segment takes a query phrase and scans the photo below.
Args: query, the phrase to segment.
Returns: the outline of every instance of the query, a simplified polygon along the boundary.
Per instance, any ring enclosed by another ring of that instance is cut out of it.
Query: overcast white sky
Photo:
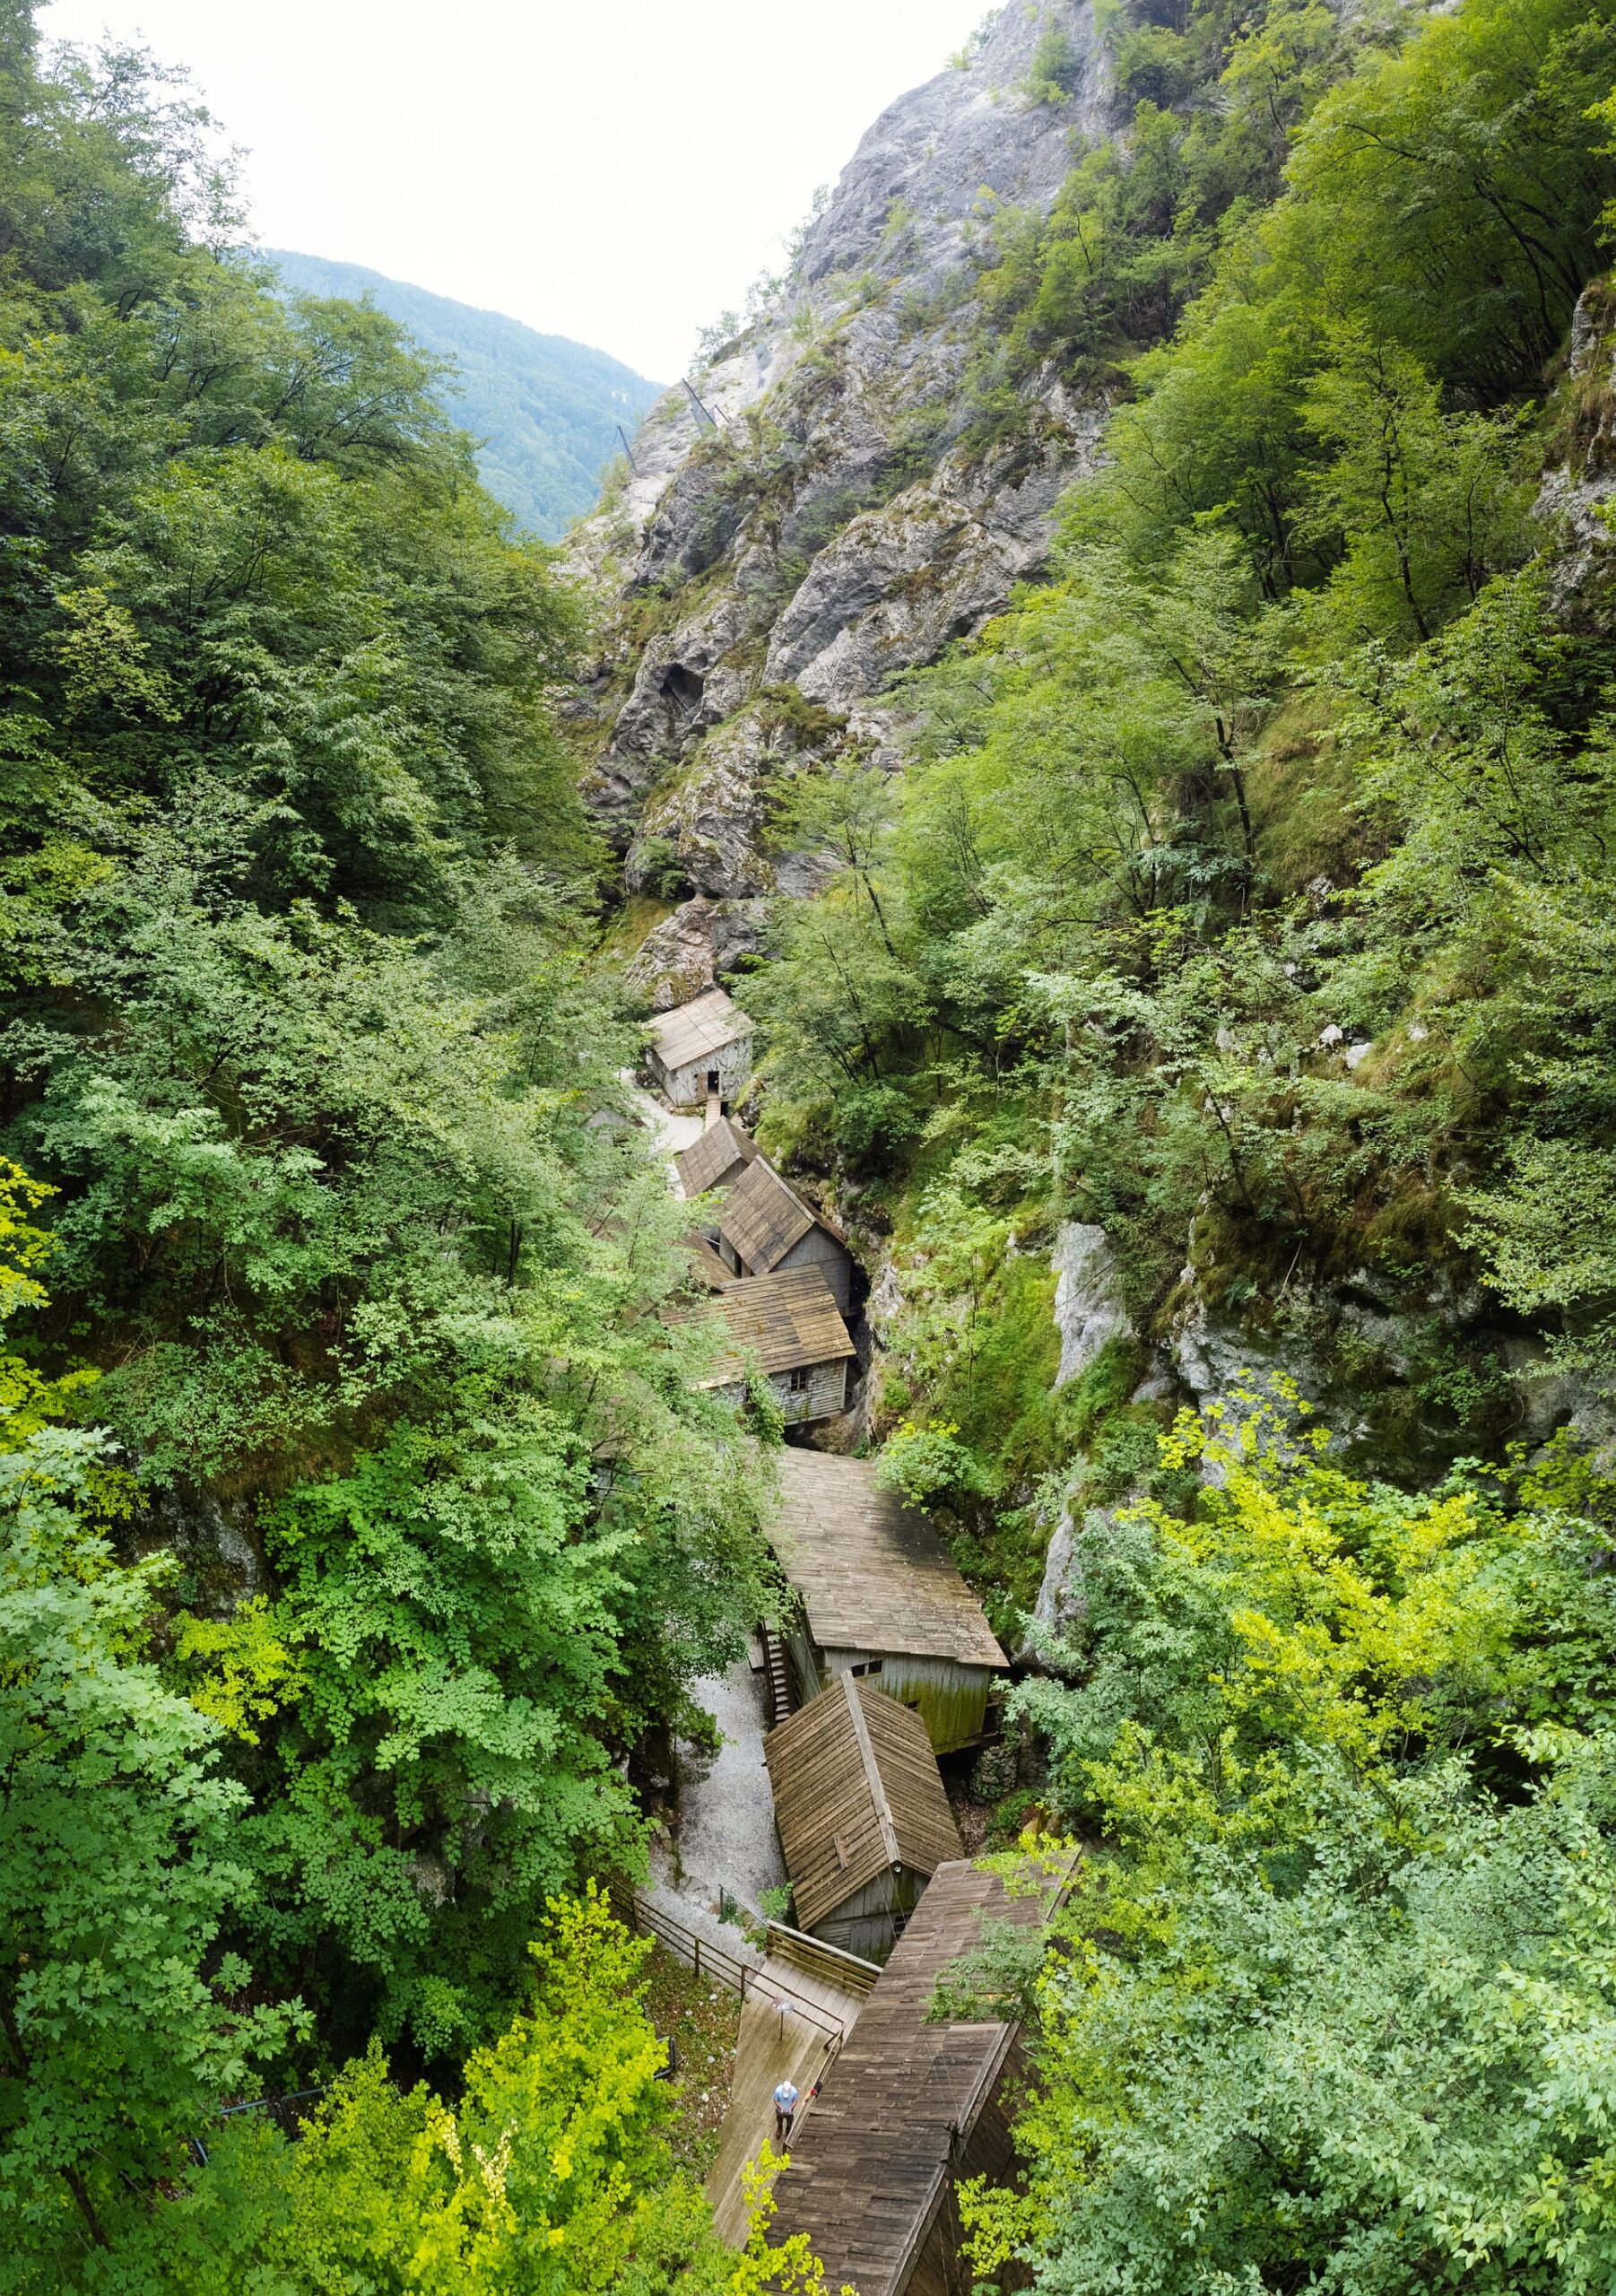
[[[601,347],[658,380],[673,379],[691,356],[698,327],[741,299],[807,208],[816,185],[836,178],[864,128],[894,96],[940,69],[986,10],[986,0],[53,0],[39,17],[46,35],[82,41],[141,36],[165,63],[183,63],[246,158],[255,230],[265,243],[355,262]]]

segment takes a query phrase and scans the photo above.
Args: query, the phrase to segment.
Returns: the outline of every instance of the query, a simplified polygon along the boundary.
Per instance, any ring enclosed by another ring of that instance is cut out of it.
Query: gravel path
[[[687,1115],[670,1111],[659,1100],[625,1076],[632,1102],[663,1156],[668,1161],[670,1185],[676,1196],[680,1192],[672,1168],[672,1159],[695,1143],[705,1128],[704,1114]]]
[[[711,1759],[682,1745],[679,1751],[682,1775],[679,1843],[682,1877],[679,1893],[700,1905],[716,1910],[721,1884],[758,1915],[761,1892],[786,1885],[786,1878],[775,1829],[771,1789],[761,1747],[766,1726],[766,1693],[762,1674],[754,1675],[744,1656],[725,1675],[699,1680],[690,1686],[694,1701],[715,1716],[725,1742]]]

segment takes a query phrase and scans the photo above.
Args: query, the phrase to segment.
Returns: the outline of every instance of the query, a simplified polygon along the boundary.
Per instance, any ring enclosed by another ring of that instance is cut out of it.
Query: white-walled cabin
[[[722,988],[715,988],[689,1003],[656,1017],[647,1024],[646,1063],[654,1085],[673,1108],[698,1108],[715,1095],[725,1104],[743,1093],[752,1077],[753,1024]]]

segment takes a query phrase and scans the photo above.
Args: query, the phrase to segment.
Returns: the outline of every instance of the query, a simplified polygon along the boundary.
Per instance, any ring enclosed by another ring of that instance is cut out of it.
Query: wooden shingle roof
[[[795,1892],[797,1925],[809,1931],[867,1883],[900,1865],[928,1876],[942,1864],[962,1855],[960,1840],[925,1723],[914,1710],[847,1674],[771,1731],[764,1740],[781,1846]]]
[[[747,1266],[762,1273],[769,1272],[815,1223],[815,1216],[760,1156],[740,1176],[724,1201],[719,1218],[720,1232]]]
[[[1001,2022],[926,2021],[936,1981],[950,1962],[978,1943],[983,1918],[1030,1923],[1045,1917],[1059,1890],[1058,1877],[1038,1893],[1011,1894],[999,1876],[960,1860],[939,1866],[793,2140],[790,2162],[775,2188],[778,2212],[770,2231],[771,2245],[803,2231],[824,2266],[827,2289],[851,2283],[864,2296],[901,2296],[951,2184],[960,2152],[997,2083],[1016,2038],[1016,2027]]]
[[[753,1033],[753,1024],[722,988],[716,987],[687,1004],[654,1018],[647,1026],[658,1057],[668,1071],[676,1071]]]
[[[1008,1664],[976,1598],[923,1516],[876,1483],[873,1463],[788,1448],[781,1459],[782,1509],[769,1535],[786,1573],[801,1597],[816,1647],[944,1658],[992,1669]]]
[[[851,1358],[856,1352],[820,1266],[812,1265],[764,1276],[731,1282],[711,1300],[689,1309],[673,1311],[668,1320],[716,1320],[726,1325],[734,1346],[725,1348],[701,1384],[710,1387],[725,1386],[742,1378],[753,1363],[769,1374]]]
[[[710,1291],[725,1290],[734,1280],[734,1273],[701,1235],[690,1235],[682,1239],[682,1248],[688,1256],[693,1275]]]
[[[722,1118],[708,1126],[691,1146],[673,1158],[682,1193],[687,1200],[704,1194],[733,1178],[757,1157],[759,1152],[748,1135],[728,1118]]]

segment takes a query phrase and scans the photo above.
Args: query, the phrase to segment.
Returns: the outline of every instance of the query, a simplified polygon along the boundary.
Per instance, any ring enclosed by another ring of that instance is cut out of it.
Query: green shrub
[[[1043,31],[1034,52],[1024,85],[1025,93],[1034,105],[1059,106],[1067,100],[1080,85],[1083,69],[1083,57],[1064,28],[1050,25]]]

